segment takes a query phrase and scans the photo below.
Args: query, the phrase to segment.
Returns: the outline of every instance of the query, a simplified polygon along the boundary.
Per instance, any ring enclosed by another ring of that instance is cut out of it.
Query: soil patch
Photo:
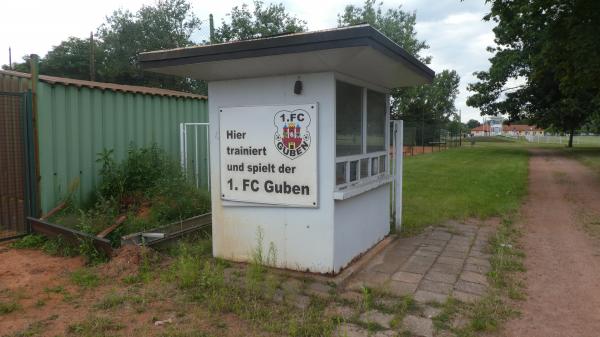
[[[600,212],[600,181],[595,173],[575,160],[564,157],[559,150],[531,149],[529,180],[529,195],[522,209],[523,221],[526,279],[527,298],[521,306],[521,317],[507,324],[505,336],[551,337],[556,336],[597,336],[600,329],[600,290],[598,286],[600,278],[600,257],[598,253],[599,243],[585,231],[581,212]]]

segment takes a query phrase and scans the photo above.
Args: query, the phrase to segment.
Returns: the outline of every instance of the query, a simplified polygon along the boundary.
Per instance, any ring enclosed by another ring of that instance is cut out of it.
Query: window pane
[[[379,163],[379,171],[383,173],[384,172],[386,171],[386,160],[387,156],[385,155],[383,155],[379,157],[380,162]]]
[[[369,170],[368,172],[369,166],[369,162],[370,162],[369,158],[364,158],[366,159],[361,159],[360,168],[360,177],[363,178],[368,177],[369,175]]]
[[[336,166],[336,185],[338,185],[346,183],[346,162],[341,162],[343,163],[337,163]]]
[[[385,151],[385,131],[386,109],[386,95],[382,93],[376,92],[371,90],[367,90],[367,152]]]
[[[350,163],[350,182],[355,181],[357,180],[358,176],[358,161],[353,161],[351,162]]]
[[[337,157],[357,154],[362,154],[362,88],[344,82],[336,81],[336,153]]]

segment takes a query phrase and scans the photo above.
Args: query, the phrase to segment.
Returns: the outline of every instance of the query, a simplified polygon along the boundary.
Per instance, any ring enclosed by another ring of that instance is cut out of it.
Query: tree
[[[494,53],[489,70],[475,73],[478,82],[470,84],[468,89],[475,93],[467,99],[467,104],[481,109],[483,115],[508,114],[511,119],[526,118],[540,126],[558,129],[570,135],[568,147],[572,147],[573,134],[596,113],[600,110],[600,58],[600,17],[600,2],[593,0],[564,1],[560,0],[492,0],[491,12],[483,18],[498,23],[494,30],[496,47],[487,49]],[[525,84],[507,87],[510,79],[521,79]]]
[[[432,57],[426,56],[421,56],[420,53],[429,48],[425,41],[421,41],[417,39],[415,27],[416,21],[416,12],[409,13],[403,10],[401,6],[389,9],[384,13],[383,8],[383,1],[375,6],[375,0],[366,0],[362,8],[351,5],[346,6],[343,13],[338,15],[338,26],[342,27],[367,23],[378,29],[408,52],[426,64],[430,63]]]
[[[460,78],[456,71],[445,70],[436,75],[431,84],[418,86],[409,88],[397,89],[394,92],[394,99],[392,103],[392,113],[394,117],[406,121],[410,121],[417,122],[429,125],[438,125],[448,123],[456,114],[456,109],[454,103],[459,92],[458,87],[460,82]]]
[[[397,88],[392,91],[392,117],[402,119],[407,122],[440,126],[449,122],[456,110],[454,103],[458,93],[459,75],[453,70],[445,70],[435,76],[432,84],[408,88]],[[429,48],[426,42],[418,39],[416,35],[416,12],[409,13],[403,10],[401,6],[384,11],[382,2],[376,5],[375,0],[366,0],[362,8],[351,5],[346,6],[343,13],[338,16],[338,26],[346,26],[367,23],[379,30],[409,53],[426,64],[431,63],[431,57],[422,55],[422,52]]]
[[[247,4],[243,4],[241,7],[235,6],[228,15],[231,19],[231,23],[227,23],[223,20],[221,26],[215,30],[214,38],[214,42],[219,43],[236,40],[245,40],[285,33],[293,33],[306,31],[306,22],[295,17],[287,13],[283,4],[270,4],[265,8],[263,1],[254,1],[254,10],[250,11]]]
[[[467,129],[470,130],[477,127],[481,125],[482,124],[478,121],[474,119],[470,119],[466,124]]]
[[[153,6],[144,6],[135,13],[129,11],[117,10],[98,28],[95,41],[95,78],[99,81],[125,84],[150,86],[199,93],[206,93],[206,85],[201,81],[143,72],[137,61],[138,54],[145,51],[190,46],[194,44],[189,37],[200,28],[200,20],[192,13],[190,4],[185,0],[160,0]],[[51,49],[40,61],[40,74],[81,79],[90,79],[90,40],[70,37]],[[25,63],[16,64],[16,70],[30,72],[28,58],[25,58]]]
[[[104,59],[99,59],[98,73],[99,77],[111,82],[144,85],[196,92],[201,91],[203,86],[201,82],[188,79],[149,73],[143,73],[137,61],[137,55],[142,52],[154,50],[185,47],[194,45],[190,38],[193,33],[200,29],[201,21],[191,12],[191,4],[184,0],[161,0],[154,6],[144,6],[135,14],[128,11],[117,10],[98,28],[98,35],[101,40],[105,55]]]

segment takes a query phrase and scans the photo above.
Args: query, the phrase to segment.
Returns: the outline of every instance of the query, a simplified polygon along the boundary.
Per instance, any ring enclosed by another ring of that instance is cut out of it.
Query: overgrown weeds
[[[13,312],[20,308],[20,306],[16,301],[10,300],[12,301],[0,301],[0,315],[8,314]]]
[[[96,194],[96,200],[88,207],[79,209],[73,200],[71,191],[66,199],[67,207],[51,217],[50,221],[63,225],[94,236],[115,223],[117,217],[125,215],[126,219],[124,223],[107,236],[114,246],[120,245],[120,236],[164,225],[208,212],[210,208],[210,198],[207,191],[200,190],[186,179],[178,163],[169,157],[164,151],[155,144],[151,146],[139,148],[130,145],[126,159],[118,163],[114,158],[114,150],[105,150],[98,154],[97,162],[101,163],[100,182]],[[47,238],[37,235],[27,235],[12,246],[16,248],[39,248],[52,255],[65,256],[83,255],[91,265],[104,262],[108,259],[103,253],[95,248],[91,239],[82,239],[76,244],[70,244],[61,237]]]
[[[90,316],[85,320],[81,322],[73,324],[68,327],[68,331],[69,335],[73,336],[85,336],[104,337],[113,336],[116,331],[121,330],[124,326],[107,317],[97,316]]]
[[[40,249],[50,255],[56,256],[71,257],[79,255],[83,256],[86,260],[86,264],[93,265],[104,262],[109,258],[104,253],[96,249],[91,239],[80,239],[78,244],[73,244],[65,240],[61,235],[49,238],[38,234],[29,234],[11,244],[11,247],[19,249]]]
[[[124,304],[127,298],[125,295],[119,294],[114,292],[110,292],[102,298],[99,302],[94,305],[95,308],[103,310],[107,310],[121,305]]]
[[[284,300],[280,277],[270,273],[264,264],[275,262],[274,248],[265,253],[262,243],[258,244],[263,254],[258,253],[259,248],[255,249],[253,262],[246,268],[245,273],[226,273],[225,268],[231,265],[210,257],[210,251],[200,244],[183,243],[170,252],[174,259],[169,269],[161,276],[162,282],[174,285],[192,301],[200,304],[211,312],[222,314],[232,313],[264,331],[278,335],[303,336],[331,336],[335,328],[335,323],[323,314],[328,301],[312,297],[305,310],[300,310],[293,305],[294,298],[288,298]],[[257,235],[257,241],[262,240],[262,235]]]
[[[83,288],[94,288],[98,286],[100,282],[100,279],[98,275],[88,268],[83,268],[71,273],[70,277],[72,282]]]

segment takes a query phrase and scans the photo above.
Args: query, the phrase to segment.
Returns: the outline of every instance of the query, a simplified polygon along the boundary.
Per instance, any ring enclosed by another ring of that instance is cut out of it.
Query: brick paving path
[[[391,244],[348,282],[348,288],[352,290],[360,290],[363,286],[385,290],[394,295],[413,295],[418,302],[426,303],[431,301],[444,302],[450,295],[462,301],[469,301],[476,300],[487,291],[487,278],[485,274],[490,270],[489,256],[485,251],[490,236],[493,232],[493,228],[487,226],[479,227],[475,224],[466,224],[455,222],[449,222],[445,226],[432,229],[418,236],[398,239]]]
[[[359,291],[365,287],[376,289],[398,296],[410,295],[424,308],[422,316],[407,315],[404,319],[402,325],[413,334],[419,336],[433,336],[433,327],[431,318],[437,314],[436,309],[426,304],[433,302],[444,303],[449,296],[464,302],[476,301],[486,293],[488,286],[486,274],[490,270],[489,255],[486,251],[490,237],[496,229],[492,226],[482,226],[474,222],[461,223],[452,221],[442,226],[430,229],[418,236],[398,239],[392,243],[347,282],[347,290]],[[354,325],[348,324],[341,327],[340,336],[366,336],[365,331]],[[386,316],[377,312],[370,312],[362,318],[374,321],[385,327]],[[384,336],[388,331],[382,331],[380,335]]]

